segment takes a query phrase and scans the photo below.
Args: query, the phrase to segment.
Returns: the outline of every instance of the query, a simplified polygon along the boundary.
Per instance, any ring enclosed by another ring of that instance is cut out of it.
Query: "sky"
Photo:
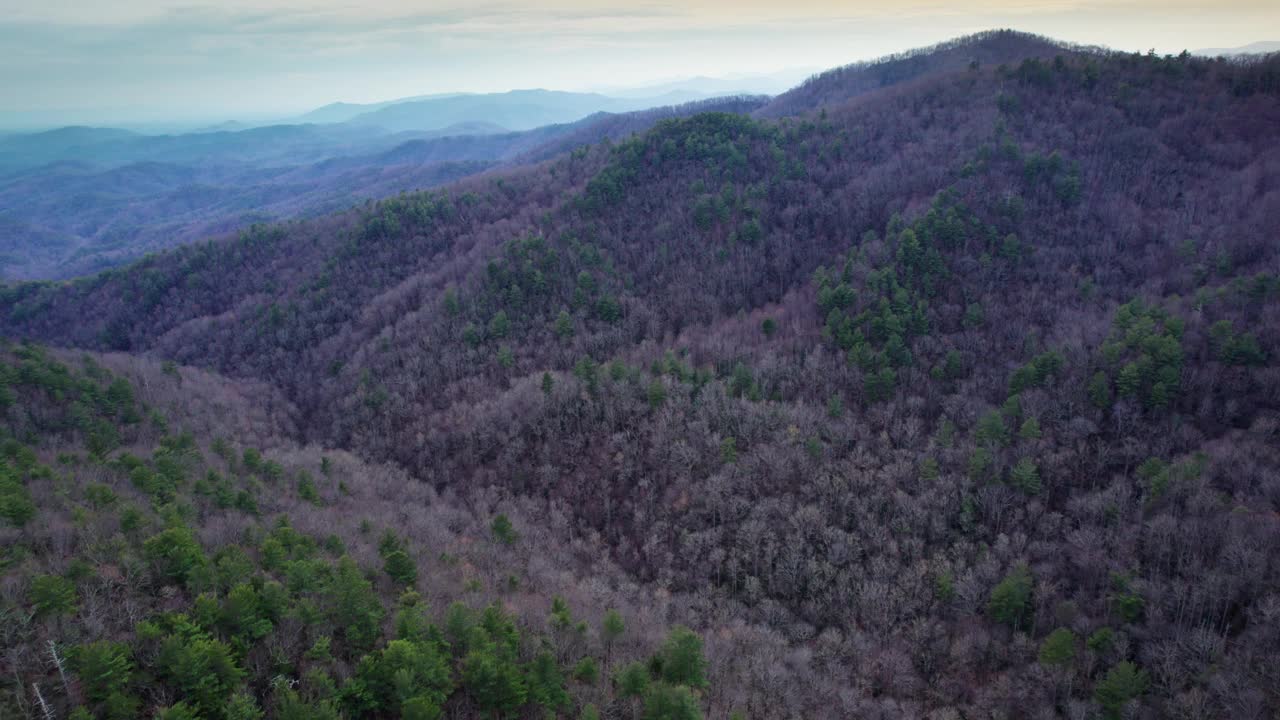
[[[766,73],[798,68],[827,68],[998,27],[1009,27],[1074,42],[1130,50],[1169,52],[1208,47],[1234,47],[1280,37],[1280,0],[970,0],[960,3],[931,0],[686,0],[682,2],[545,0],[536,3],[429,0],[0,0],[0,124],[110,123],[250,119],[301,112],[333,101],[370,102],[437,92],[490,92],[521,88],[587,90],[658,83],[691,76]]]

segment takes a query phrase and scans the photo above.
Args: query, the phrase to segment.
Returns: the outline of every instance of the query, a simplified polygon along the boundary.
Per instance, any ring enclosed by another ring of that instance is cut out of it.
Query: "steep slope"
[[[274,383],[299,409],[302,436],[401,465],[441,489],[484,489],[572,510],[573,526],[598,538],[625,570],[655,586],[693,592],[716,613],[766,623],[784,633],[824,681],[808,684],[788,665],[753,717],[840,717],[1070,713],[1262,716],[1277,709],[1277,623],[1280,387],[1275,233],[1280,210],[1280,90],[1275,59],[1246,63],[1088,53],[924,76],[871,93],[837,92],[827,112],[773,123],[714,113],[665,122],[637,138],[318,221],[255,229],[235,241],[182,249],[119,271],[62,286],[12,286],[3,297],[5,332],[65,344],[149,353]]]
[[[297,446],[277,434],[290,423],[288,404],[261,385],[234,383],[198,370],[122,356],[94,356],[22,346],[0,350],[0,513],[4,679],[0,684],[0,709],[6,717],[142,717],[219,719],[288,718],[477,716],[492,712],[633,713],[642,706],[701,706],[725,715],[735,703],[759,701],[754,679],[744,657],[761,664],[773,641],[766,632],[741,627],[711,642],[668,624],[667,617],[691,617],[688,599],[632,587],[609,563],[573,552],[576,542],[562,531],[532,523],[518,504],[481,495],[444,497],[392,468],[363,463],[344,452]]]

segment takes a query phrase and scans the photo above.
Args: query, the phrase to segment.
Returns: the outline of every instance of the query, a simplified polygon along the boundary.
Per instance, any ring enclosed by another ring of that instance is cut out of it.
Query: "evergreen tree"
[[[975,430],[975,438],[978,442],[988,446],[999,447],[1007,444],[1009,437],[1008,429],[1006,428],[1004,416],[1000,411],[992,410],[983,415]]]
[[[513,366],[515,361],[513,353],[510,347],[505,344],[499,347],[496,358],[499,366],[505,369],[509,369]]]
[[[40,575],[32,579],[28,594],[31,603],[37,616],[56,616],[72,614],[76,611],[77,593],[74,583],[62,577],[53,575]]]
[[[507,337],[511,329],[511,323],[505,310],[499,310],[490,320],[488,327],[488,333],[491,338],[500,339]]]
[[[1037,466],[1030,458],[1022,458],[1010,472],[1010,482],[1016,488],[1029,495],[1039,494],[1041,490],[1041,483]]]
[[[554,656],[548,650],[537,654],[528,667],[528,683],[529,699],[550,711],[561,709],[569,704],[569,698],[561,670]]]
[[[599,675],[599,668],[595,658],[587,657],[579,661],[573,668],[573,676],[575,680],[587,685],[594,685],[598,681]]]
[[[1129,702],[1138,698],[1145,692],[1148,684],[1147,675],[1130,662],[1124,661],[1113,666],[1095,688],[1095,697],[1103,709],[1105,718],[1116,719],[1122,717],[1124,708]]]
[[[185,527],[171,527],[146,540],[143,546],[143,554],[161,579],[172,582],[186,583],[194,577],[194,573],[205,565],[206,559],[203,550],[190,530]]]
[[[500,652],[494,642],[480,642],[468,652],[463,661],[461,675],[463,684],[479,706],[494,717],[503,717],[515,712],[526,701],[528,690],[523,676],[513,659]]]
[[[1068,628],[1058,628],[1048,635],[1039,647],[1038,660],[1040,664],[1051,667],[1067,667],[1074,661],[1076,653],[1076,637]]]
[[[1019,565],[1012,570],[991,592],[987,608],[989,616],[996,621],[1016,629],[1022,628],[1029,618],[1033,585],[1033,581],[1030,571],[1026,565]]]
[[[658,655],[659,665],[662,679],[668,683],[696,688],[706,687],[707,683],[705,675],[707,664],[702,652],[702,638],[684,626],[676,626],[670,633]]]
[[[621,696],[630,698],[639,697],[645,694],[650,684],[650,673],[643,663],[637,661],[627,664],[617,671],[615,678],[615,684]]]
[[[355,677],[356,683],[343,691],[346,703],[352,710],[359,712],[402,712],[403,705],[414,699],[415,712],[426,713],[432,708],[439,709],[454,688],[447,660],[434,643],[427,641],[416,642],[399,639],[391,641],[379,651],[363,657],[357,667]]]
[[[171,636],[163,641],[156,664],[163,676],[195,710],[208,717],[221,717],[225,706],[233,690],[239,685],[245,674],[236,663],[230,647],[219,641],[206,637],[195,636],[191,637]]]
[[[562,339],[566,339],[570,337],[574,334],[574,329],[572,319],[568,312],[562,309],[556,319],[554,329],[555,334]]]
[[[1025,441],[1033,441],[1041,439],[1042,433],[1038,419],[1033,417],[1029,417],[1023,422],[1019,432],[1019,438]]]
[[[659,684],[651,688],[646,695],[644,705],[643,720],[702,720],[702,714],[695,697],[688,687]]]
[[[372,647],[378,635],[384,611],[381,603],[371,584],[364,576],[358,565],[347,555],[339,560],[326,587],[330,617],[337,630],[337,634],[346,642],[352,656]]]
[[[92,703],[103,703],[112,695],[121,692],[128,684],[132,676],[133,665],[129,649],[125,644],[106,640],[102,640],[77,647],[70,657],[72,667],[80,679],[86,699]]]
[[[611,653],[613,645],[625,633],[625,623],[620,613],[615,609],[610,608],[605,614],[601,623],[600,635],[607,652]]]
[[[259,594],[250,584],[240,583],[229,592],[220,609],[220,623],[229,636],[242,638],[250,642],[254,641],[268,634],[273,628],[272,620],[265,614]]]
[[[649,383],[647,391],[647,397],[649,405],[655,409],[659,408],[665,403],[667,395],[666,388],[661,379],[655,379]]]
[[[400,585],[411,585],[417,580],[417,567],[413,559],[404,550],[395,550],[386,556],[384,562],[384,570],[391,579]]]
[[[1106,373],[1102,371],[1099,371],[1090,378],[1087,389],[1087,393],[1091,403],[1100,409],[1108,409],[1111,405],[1111,385]]]
[[[508,517],[504,514],[499,514],[493,518],[491,525],[491,531],[494,537],[499,543],[509,546],[515,544],[519,537]]]

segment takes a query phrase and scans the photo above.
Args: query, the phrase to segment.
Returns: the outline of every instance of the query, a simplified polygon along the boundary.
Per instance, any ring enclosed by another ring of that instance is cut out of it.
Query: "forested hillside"
[[[1280,227],[1280,57],[1238,61],[1104,53],[1001,31],[884,63],[892,81],[866,86],[877,65],[819,77],[751,117],[717,112],[664,121],[642,135],[320,220],[256,227],[233,240],[185,247],[124,269],[66,283],[9,285],[2,298],[4,333],[63,346],[123,352],[200,367],[271,387],[291,406],[292,440],[349,451],[366,463],[386,463],[467,506],[520,505],[528,525],[550,525],[648,591],[689,599],[662,619],[703,633],[711,665],[736,668],[695,700],[710,717],[1019,717],[1268,718],[1280,711],[1280,287],[1276,241]],[[714,645],[751,634],[736,650]]]
[[[5,675],[0,707],[5,717],[136,718],[287,718],[497,716],[546,713],[598,718],[603,716],[694,717],[703,698],[726,707],[751,695],[713,684],[736,670],[705,660],[702,639],[684,627],[665,627],[661,611],[683,601],[636,589],[606,562],[573,561],[563,529],[531,525],[520,506],[492,499],[493,511],[467,507],[392,468],[364,464],[347,453],[300,447],[272,433],[288,424],[288,405],[258,386],[235,383],[193,369],[117,356],[57,353],[28,345],[5,348],[0,367],[4,413],[0,468],[0,510],[6,540],[0,562],[7,579],[0,594]],[[208,424],[229,435],[198,434]],[[589,587],[573,568],[588,571]]]

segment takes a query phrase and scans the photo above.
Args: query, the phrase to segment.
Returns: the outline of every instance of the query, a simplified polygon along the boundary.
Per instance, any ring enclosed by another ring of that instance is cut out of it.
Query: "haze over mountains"
[[[1196,50],[1193,54],[1210,57],[1251,55],[1266,54],[1280,51],[1280,41],[1261,41],[1238,47],[1230,48],[1208,48]]]
[[[1224,59],[1111,51],[996,30],[820,73],[784,93],[601,116],[522,132],[394,139],[398,144],[289,171],[386,194],[402,181],[440,184],[324,215],[252,226],[68,282],[9,283],[0,289],[1,387],[0,510],[6,526],[5,642],[13,661],[0,710],[161,717],[261,718],[563,716],[685,720],[708,718],[1270,718],[1280,712],[1280,443],[1280,55]],[[67,683],[45,654],[72,650]]]
[[[430,186],[484,170],[611,113],[630,112],[706,98],[701,91],[671,87],[658,96],[627,97],[531,90],[485,95],[458,94],[398,100],[374,105],[339,104],[322,107],[288,123],[261,127],[219,129],[174,135],[151,135],[110,128],[70,127],[0,137],[0,276],[14,278],[62,278],[133,260],[145,253],[266,220],[334,211],[369,199]]]

